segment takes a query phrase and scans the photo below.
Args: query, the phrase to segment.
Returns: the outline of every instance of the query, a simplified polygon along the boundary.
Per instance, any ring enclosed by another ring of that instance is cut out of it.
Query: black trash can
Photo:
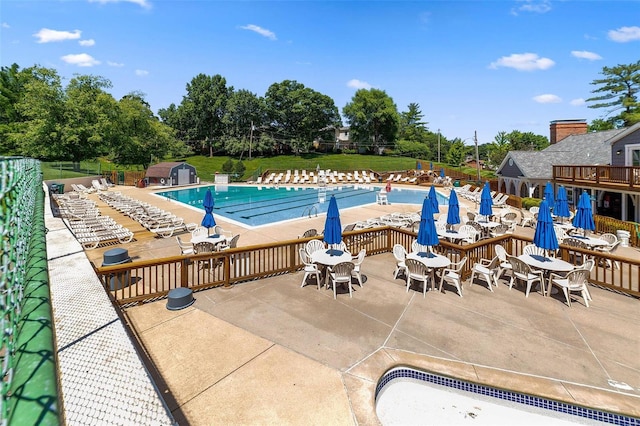
[[[50,191],[50,194],[60,194],[59,189],[59,184],[55,183],[51,183],[49,187]]]
[[[117,248],[106,251],[103,255],[103,261],[102,266],[110,266],[128,263],[132,261],[128,254],[128,250],[121,248]],[[116,291],[130,285],[131,277],[129,271],[125,272],[110,274],[109,282],[111,291]]]
[[[64,192],[64,186],[66,186],[62,183],[57,183],[58,193],[60,194],[64,194],[65,190]]]

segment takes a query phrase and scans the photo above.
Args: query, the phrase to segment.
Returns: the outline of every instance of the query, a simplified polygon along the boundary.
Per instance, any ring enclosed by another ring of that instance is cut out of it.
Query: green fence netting
[[[53,325],[47,265],[44,217],[44,196],[40,164],[37,160],[21,158],[0,158],[0,257],[0,306],[2,310],[1,327],[2,337],[0,351],[2,366],[1,400],[0,419],[3,425],[47,424],[60,425],[59,406],[60,408]]]

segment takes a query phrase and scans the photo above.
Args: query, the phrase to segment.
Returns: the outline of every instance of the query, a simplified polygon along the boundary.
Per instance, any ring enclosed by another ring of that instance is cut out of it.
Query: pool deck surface
[[[444,292],[428,291],[425,298],[415,284],[407,293],[404,279],[392,279],[396,263],[391,253],[367,257],[361,269],[367,278],[362,288],[355,285],[352,299],[344,289],[334,301],[332,290],[318,289],[312,279],[301,289],[302,272],[197,292],[193,306],[177,311],[166,310],[166,299],[125,309],[122,323],[129,324],[147,358],[147,367],[174,420],[180,425],[245,424],[377,424],[374,397],[376,382],[390,367],[406,365],[494,386],[640,417],[640,309],[636,298],[591,286],[593,300],[587,309],[579,298],[568,308],[561,294],[549,297],[533,292],[526,299],[523,288],[508,289],[505,281],[492,293],[480,279],[464,285],[462,299],[446,283]],[[296,238],[309,228],[323,229],[324,216],[248,230],[215,218],[224,228],[240,234],[239,246]],[[180,254],[175,239],[154,239],[132,225],[137,240],[124,246],[136,260]],[[200,222],[202,213],[150,195],[151,189],[116,188],[132,196],[172,211],[189,222]],[[420,207],[413,205],[374,205],[341,211],[342,225],[396,211],[415,212]],[[100,265],[105,248],[85,251],[88,260]],[[617,252],[636,259],[639,251],[629,248]],[[73,320],[79,323],[91,321],[91,315],[77,315]],[[64,277],[63,271],[51,271],[52,281]],[[466,200],[460,199],[463,209],[475,210]],[[517,232],[533,234],[532,228],[518,228]],[[125,399],[119,409],[130,409]],[[114,214],[105,207],[104,214]]]

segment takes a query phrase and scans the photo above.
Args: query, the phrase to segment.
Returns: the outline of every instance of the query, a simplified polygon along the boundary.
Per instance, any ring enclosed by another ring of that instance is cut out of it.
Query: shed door
[[[183,185],[190,184],[190,179],[189,181],[190,173],[190,169],[186,168],[184,169],[178,169],[178,185]]]

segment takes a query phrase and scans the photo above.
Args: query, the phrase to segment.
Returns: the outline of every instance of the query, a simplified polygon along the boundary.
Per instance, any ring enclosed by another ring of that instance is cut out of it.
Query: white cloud
[[[149,8],[151,7],[151,3],[149,1],[145,0],[89,0],[89,2],[96,2],[101,4],[114,3],[133,3],[145,8]]]
[[[242,29],[249,30],[257,33],[271,40],[277,40],[276,34],[269,30],[256,25],[250,24],[248,25],[239,27]]]
[[[613,41],[622,43],[631,41],[640,40],[640,27],[636,26],[631,27],[622,27],[616,30],[612,30],[608,31],[608,38]]]
[[[573,51],[572,50],[571,55],[577,58],[591,60],[599,60],[603,58],[599,55],[595,53],[587,51]]]
[[[2,24],[2,28],[11,28],[11,27],[8,23],[4,22]]]
[[[90,55],[84,53],[80,54],[71,54],[60,57],[63,61],[69,64],[76,65],[82,67],[89,67],[100,64],[100,61],[97,60]]]
[[[94,46],[95,44],[95,40],[91,39],[86,39],[88,40],[80,40],[78,43],[82,46]]]
[[[582,98],[578,98],[570,101],[570,104],[573,106],[580,106],[585,104],[585,100]]]
[[[81,30],[74,30],[73,32],[67,31],[61,31],[43,28],[38,32],[32,35],[38,39],[38,43],[56,42],[75,39],[79,39],[81,36]]]
[[[111,61],[107,61],[107,65],[114,67],[123,67],[124,65],[125,64]]]
[[[518,0],[519,6],[513,9],[512,10],[512,14],[516,15],[520,12],[535,13],[545,13],[551,11],[551,6],[550,1],[546,0]]]
[[[136,76],[144,77],[145,76],[149,75],[149,72],[145,70],[137,69],[135,71]]]
[[[545,70],[555,65],[554,61],[548,58],[540,58],[537,54],[531,53],[525,53],[521,54],[513,54],[509,56],[504,56],[489,65],[489,68],[496,69],[500,67],[513,68],[517,70],[522,71]]]
[[[359,89],[368,89],[372,88],[372,85],[364,81],[363,81],[356,79],[352,79],[347,82],[347,87]]]
[[[550,94],[542,94],[544,95],[539,95],[532,98],[536,102],[545,104],[550,103],[558,103],[562,102],[562,99],[556,95]]]

